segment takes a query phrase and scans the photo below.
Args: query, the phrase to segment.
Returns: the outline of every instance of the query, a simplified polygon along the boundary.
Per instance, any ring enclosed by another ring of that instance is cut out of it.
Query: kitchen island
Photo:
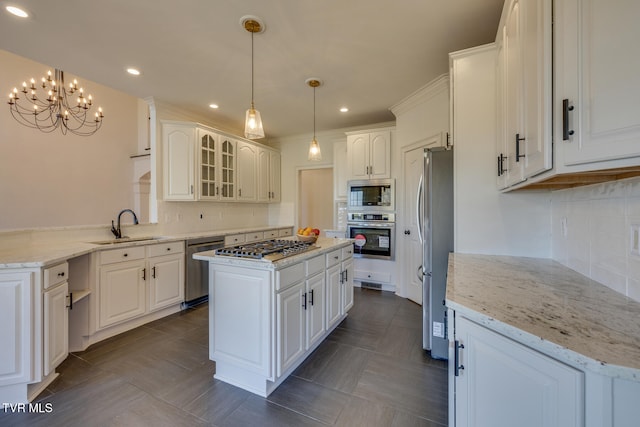
[[[349,239],[319,238],[312,250],[273,261],[217,255],[212,251],[195,254],[193,258],[209,262],[209,358],[216,362],[216,378],[264,397],[268,396],[331,332],[346,316],[353,303],[353,242]]]
[[[446,302],[448,308],[449,360],[450,419],[453,425],[516,425],[607,426],[636,425],[640,410],[640,304],[552,260],[516,257],[459,254],[451,254],[449,260]]]

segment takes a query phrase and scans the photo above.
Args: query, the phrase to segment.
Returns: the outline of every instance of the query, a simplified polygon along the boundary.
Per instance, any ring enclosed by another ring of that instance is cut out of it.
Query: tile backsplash
[[[551,200],[552,230],[552,255],[555,260],[635,300],[640,302],[640,257],[636,251],[632,251],[632,230],[640,225],[640,177],[618,181],[557,191],[553,192]]]

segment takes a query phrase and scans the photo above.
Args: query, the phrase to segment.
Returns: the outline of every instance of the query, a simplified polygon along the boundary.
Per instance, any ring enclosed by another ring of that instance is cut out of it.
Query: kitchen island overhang
[[[273,392],[342,321],[353,304],[353,244],[351,239],[338,239],[320,238],[316,243],[317,248],[272,262],[262,259],[249,259],[216,255],[214,251],[201,252],[193,255],[194,259],[209,262],[209,358],[216,363],[215,378],[264,397]]]

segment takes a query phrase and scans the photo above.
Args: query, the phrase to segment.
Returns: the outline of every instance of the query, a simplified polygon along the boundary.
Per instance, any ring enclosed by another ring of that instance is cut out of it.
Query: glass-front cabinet
[[[200,145],[200,159],[199,200],[235,200],[235,141],[231,139],[204,129],[198,129],[198,138]]]

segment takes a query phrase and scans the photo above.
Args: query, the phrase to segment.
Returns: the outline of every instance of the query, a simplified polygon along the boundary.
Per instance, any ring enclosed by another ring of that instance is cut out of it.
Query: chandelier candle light
[[[315,120],[316,116],[315,105],[315,89],[322,84],[320,80],[316,78],[309,78],[304,82],[309,86],[313,88],[313,138],[309,147],[308,160],[313,161],[319,161],[322,159],[319,145],[316,139],[315,132]]]
[[[257,139],[264,138],[264,131],[260,114],[254,107],[254,62],[253,58],[254,54],[254,48],[253,40],[254,34],[263,32],[265,28],[261,20],[254,16],[245,16],[241,18],[241,24],[247,31],[251,33],[251,107],[246,111],[245,126],[245,137],[249,139]]]
[[[63,71],[56,69],[54,76],[49,70],[46,78],[42,78],[41,84],[37,85],[34,79],[30,79],[30,84],[23,82],[21,90],[14,88],[12,93],[10,93],[8,102],[12,116],[20,123],[28,127],[37,129],[48,134],[59,128],[64,135],[68,132],[81,136],[91,136],[101,127],[104,115],[101,108],[92,116],[89,111],[92,107],[93,102],[91,94],[85,97],[83,87],[78,88],[78,83],[75,79],[65,88]],[[37,95],[39,85],[46,97]],[[74,104],[72,99],[74,94],[77,94]]]

